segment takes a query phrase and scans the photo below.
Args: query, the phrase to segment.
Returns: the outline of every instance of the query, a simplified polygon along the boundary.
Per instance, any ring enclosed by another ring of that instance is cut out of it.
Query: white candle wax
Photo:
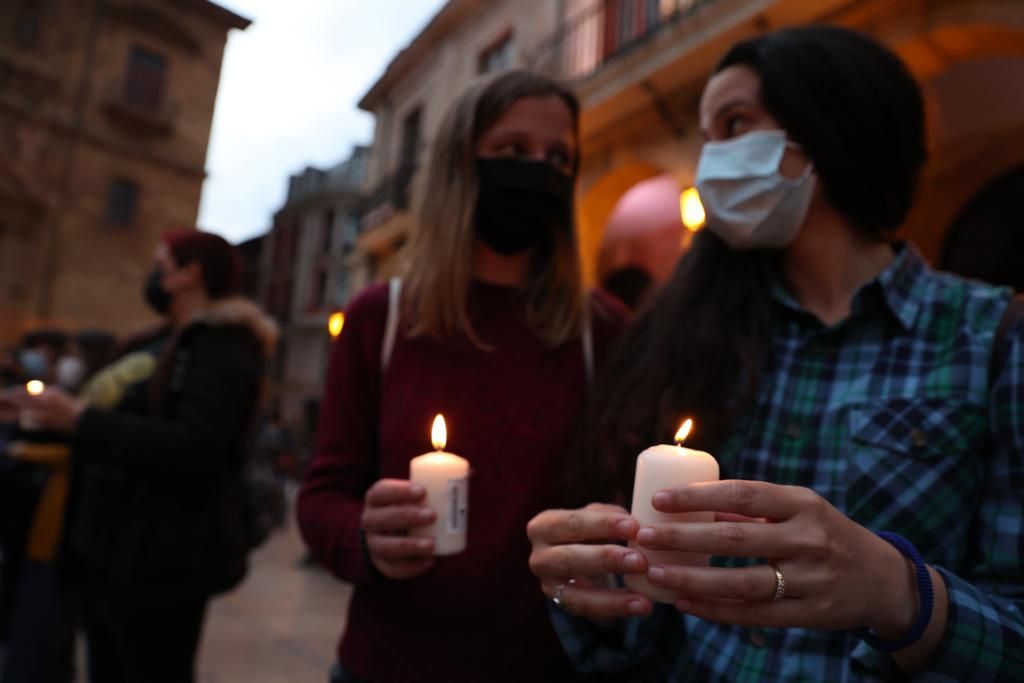
[[[708,453],[671,445],[658,445],[643,451],[637,459],[632,507],[632,516],[644,527],[669,523],[690,522],[712,522],[715,514],[709,512],[663,513],[654,509],[652,502],[653,495],[661,490],[706,481],[716,481],[720,478],[718,462]],[[629,545],[646,556],[649,564],[682,565],[707,565],[710,556],[677,551],[651,550],[637,547],[634,541]],[[645,575],[627,575],[624,582],[631,590],[642,593],[658,602],[673,604],[679,598],[676,591],[652,585]]]
[[[432,524],[411,529],[412,536],[435,539],[434,555],[439,556],[453,555],[465,550],[468,515],[468,483],[469,465],[466,459],[444,451],[447,439],[447,430],[442,416],[438,415],[435,419],[432,432],[432,441],[437,451],[414,457],[410,463],[410,480],[423,486],[426,490],[426,505],[435,511],[436,517]]]

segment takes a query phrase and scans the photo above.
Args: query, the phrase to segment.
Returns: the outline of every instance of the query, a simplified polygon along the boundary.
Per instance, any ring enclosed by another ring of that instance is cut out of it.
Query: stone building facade
[[[275,364],[271,372],[270,409],[303,434],[309,433],[314,425],[331,343],[327,322],[331,314],[342,309],[353,293],[352,273],[358,271],[353,262],[360,231],[360,218],[369,149],[357,145],[348,159],[328,169],[308,168],[290,178],[286,202],[274,215],[273,227],[262,239],[262,255],[259,299],[280,324],[282,332]]]
[[[250,21],[206,0],[6,0],[0,16],[0,343],[10,343],[31,327],[103,328],[122,333],[148,320],[139,290],[158,238],[168,227],[195,227],[222,57],[228,31],[247,27]]]

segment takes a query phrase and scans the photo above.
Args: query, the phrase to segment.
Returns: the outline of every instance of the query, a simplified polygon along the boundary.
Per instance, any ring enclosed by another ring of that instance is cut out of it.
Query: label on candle
[[[450,534],[459,533],[465,533],[467,527],[468,509],[468,477],[447,479],[447,504],[448,513],[446,523],[446,532]]]

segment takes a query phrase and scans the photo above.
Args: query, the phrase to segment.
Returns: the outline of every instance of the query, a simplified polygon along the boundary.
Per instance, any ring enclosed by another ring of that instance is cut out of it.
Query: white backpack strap
[[[400,318],[401,290],[401,278],[391,278],[389,285],[389,300],[387,316],[381,352],[381,375],[387,370],[393,350],[397,335]]]
[[[591,320],[590,301],[588,297],[585,303],[582,321],[582,343],[587,383],[588,388],[593,388],[595,377],[595,367],[594,352],[593,333]]]

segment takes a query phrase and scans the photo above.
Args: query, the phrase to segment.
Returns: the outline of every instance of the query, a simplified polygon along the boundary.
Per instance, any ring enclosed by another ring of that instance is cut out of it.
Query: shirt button
[[[796,440],[800,438],[802,434],[802,431],[799,424],[794,422],[795,423],[790,423],[786,430],[786,436],[790,439]]]
[[[767,636],[763,631],[754,629],[749,633],[749,641],[752,646],[759,649],[767,646],[768,642]]]
[[[916,448],[922,448],[926,446],[928,442],[927,434],[921,430],[914,429],[911,434],[911,439],[912,445]]]

